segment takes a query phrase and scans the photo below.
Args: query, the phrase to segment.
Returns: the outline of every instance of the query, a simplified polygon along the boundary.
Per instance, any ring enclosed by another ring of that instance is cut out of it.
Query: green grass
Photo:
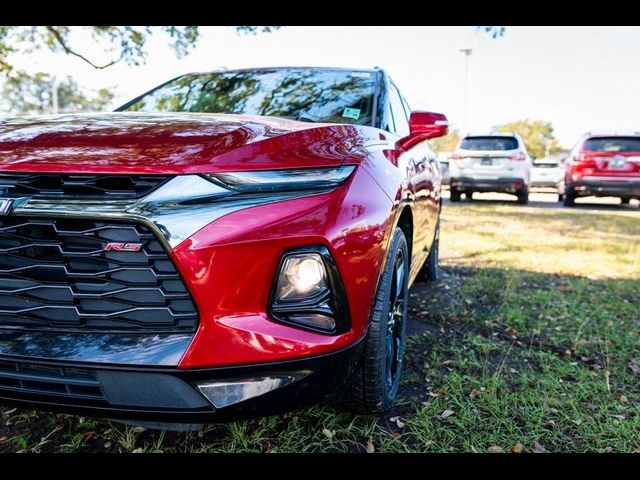
[[[548,209],[479,202],[445,207],[442,220],[441,251],[444,278],[436,284],[417,284],[412,293],[412,317],[420,332],[409,339],[402,395],[394,411],[383,417],[349,415],[323,406],[256,420],[205,426],[201,431],[185,433],[149,431],[100,420],[11,409],[0,409],[0,451],[217,452],[405,452],[484,452],[488,449],[565,452],[599,451],[640,452],[640,300],[640,212],[614,209],[598,211]]]

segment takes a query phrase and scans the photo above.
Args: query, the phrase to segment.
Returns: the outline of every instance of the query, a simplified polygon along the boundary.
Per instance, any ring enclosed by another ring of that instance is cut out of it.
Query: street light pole
[[[469,62],[469,58],[472,52],[472,48],[463,48],[459,51],[465,54],[465,69],[464,78],[465,76],[464,85],[464,92],[462,124],[462,134],[466,134],[466,119],[467,113],[468,91],[468,80]]]

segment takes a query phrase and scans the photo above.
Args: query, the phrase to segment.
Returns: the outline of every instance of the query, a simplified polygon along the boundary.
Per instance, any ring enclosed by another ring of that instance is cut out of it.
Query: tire
[[[575,205],[575,201],[576,197],[575,193],[571,187],[567,187],[565,193],[563,204],[564,206],[568,207],[572,207]]]
[[[472,191],[468,192],[467,193],[466,191],[465,196],[467,200],[472,200],[473,198],[473,196],[474,192]]]
[[[436,230],[432,244],[432,246],[426,261],[418,275],[419,280],[430,282],[437,281],[439,277],[439,218],[436,228]]]
[[[517,193],[517,203],[520,204],[528,204],[529,196],[529,194],[528,189],[526,189],[522,191]]]
[[[384,413],[392,407],[398,392],[402,367],[402,362],[406,341],[406,331],[408,316],[408,286],[409,264],[408,246],[404,234],[400,228],[396,228],[375,299],[368,331],[365,339],[364,349],[352,375],[347,382],[340,404],[355,413],[374,414]],[[400,288],[395,287],[400,283]],[[396,308],[391,308],[392,303]]]
[[[562,202],[564,197],[564,194],[560,193],[558,195],[558,202]]]
[[[450,198],[451,202],[460,202],[461,198],[461,192],[457,190],[453,189],[451,189],[450,194]]]
[[[624,205],[628,205],[630,203],[630,199],[628,198],[621,198],[621,204]]]

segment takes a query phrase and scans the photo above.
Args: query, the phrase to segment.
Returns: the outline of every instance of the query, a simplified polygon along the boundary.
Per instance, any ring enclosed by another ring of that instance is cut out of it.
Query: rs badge
[[[109,251],[120,251],[137,252],[141,250],[142,244],[138,243],[117,243],[113,242],[107,244],[104,250]]]
[[[12,199],[0,199],[0,216],[6,216],[10,214],[13,207],[13,204],[14,200]]]

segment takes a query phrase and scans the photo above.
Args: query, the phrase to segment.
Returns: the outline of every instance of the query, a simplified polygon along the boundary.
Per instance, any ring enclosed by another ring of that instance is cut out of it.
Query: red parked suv
[[[635,198],[640,199],[640,132],[629,134],[587,134],[576,145],[569,156],[566,163],[565,190],[564,205],[573,206],[576,198],[587,196],[611,196],[620,197],[623,204],[628,203],[630,199]]]
[[[420,276],[433,280],[437,274],[441,177],[437,162],[426,140],[447,133],[447,119],[441,114],[411,111],[395,84],[382,69],[266,68],[185,75],[165,83],[111,113],[10,118],[0,121],[0,403],[149,422],[197,423],[281,411],[294,405],[323,400],[337,389],[344,402],[357,412],[380,412],[389,409],[398,393],[407,325],[408,287]]]

